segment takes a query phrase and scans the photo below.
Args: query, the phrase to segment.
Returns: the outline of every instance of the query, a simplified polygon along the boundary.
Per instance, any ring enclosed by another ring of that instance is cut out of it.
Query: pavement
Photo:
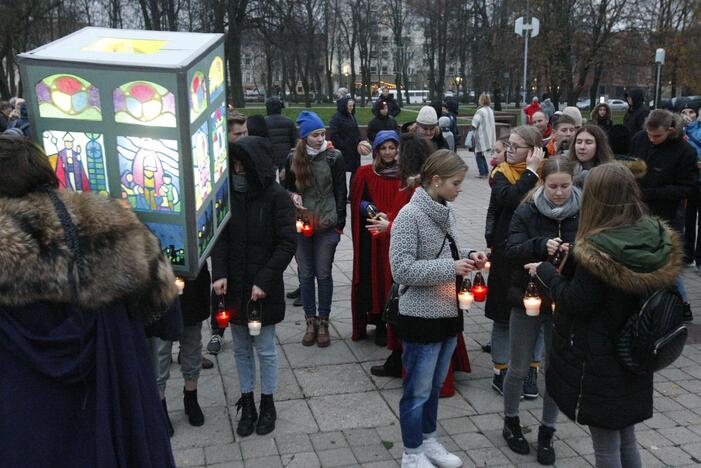
[[[369,338],[351,342],[350,294],[353,250],[348,225],[336,252],[333,269],[334,289],[330,328],[333,343],[326,349],[301,346],[305,325],[303,312],[289,300],[285,320],[277,325],[279,384],[275,398],[278,417],[275,431],[265,436],[239,437],[234,433],[238,419],[234,405],[240,396],[230,334],[226,333],[222,352],[214,358],[216,368],[202,371],[199,383],[199,400],[206,418],[205,426],[193,427],[188,424],[182,405],[183,381],[175,361],[167,389],[168,408],[176,432],[171,441],[177,467],[258,468],[296,467],[361,467],[387,468],[400,466],[402,451],[398,406],[401,395],[401,379],[375,377],[370,374],[370,366],[383,363],[389,351],[373,344],[373,327],[369,327]],[[439,438],[448,449],[462,458],[465,466],[538,466],[535,457],[538,420],[542,406],[542,398],[521,402],[521,420],[532,448],[530,456],[517,455],[507,448],[501,435],[503,401],[490,387],[493,372],[489,355],[482,352],[479,345],[489,342],[491,322],[483,316],[483,304],[476,303],[465,317],[465,336],[472,368],[471,374],[455,373],[456,395],[439,401]],[[635,427],[645,467],[701,465],[701,331],[696,324],[683,354],[674,364],[655,375],[654,417]],[[455,206],[461,244],[484,249],[484,225],[490,190],[486,180],[477,178],[474,156],[465,152],[463,156],[470,168]],[[575,424],[561,415],[557,428],[555,446],[558,467],[593,467],[593,449],[586,427]],[[690,268],[685,268],[684,277],[693,311],[701,311],[701,278]],[[285,274],[286,290],[298,286],[294,260]],[[204,322],[203,344],[210,338],[209,324]],[[544,379],[541,374],[538,385],[543,389]],[[259,402],[259,385],[254,393]]]

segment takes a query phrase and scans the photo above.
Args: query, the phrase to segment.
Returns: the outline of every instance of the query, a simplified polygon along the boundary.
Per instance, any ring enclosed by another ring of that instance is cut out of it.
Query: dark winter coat
[[[590,112],[590,118],[592,123],[598,126],[608,135],[613,125],[611,116],[612,116],[611,110],[609,105],[605,103],[600,103]],[[599,116],[598,111],[600,107],[604,107],[607,111],[605,116],[603,118]]]
[[[485,233],[487,247],[492,249],[490,258],[491,266],[488,282],[489,291],[485,308],[485,315],[492,320],[502,323],[508,323],[510,314],[510,305],[508,299],[508,293],[511,282],[511,266],[505,254],[511,220],[514,212],[523,198],[538,182],[538,176],[527,169],[518,181],[513,186],[502,173],[498,172],[494,175],[494,179],[488,211],[493,217],[493,223],[488,220]]]
[[[183,325],[188,326],[197,325],[210,316],[211,306],[210,302],[211,294],[211,279],[209,270],[205,264],[195,279],[185,281],[185,287],[180,298],[183,322]]]
[[[396,122],[393,117],[389,113],[385,116],[381,115],[379,107],[382,101],[378,100],[373,107],[373,113],[375,116],[369,123],[367,129],[367,139],[372,143],[377,133],[383,130],[391,130],[398,131],[398,127]]]
[[[627,127],[633,136],[642,129],[646,118],[650,111],[646,104],[644,102],[644,93],[642,89],[636,87],[631,89],[627,96],[631,98],[632,104],[629,108],[624,116],[623,126]]]
[[[343,97],[336,102],[337,106],[337,111],[330,121],[328,138],[333,142],[334,147],[342,153],[345,164],[345,170],[349,172],[354,172],[360,164],[360,154],[358,153],[357,146],[361,139],[360,131],[354,113],[349,113],[347,109],[347,104],[351,97]]]
[[[574,265],[566,265],[565,270],[574,270],[571,274],[563,276],[556,273],[553,265],[545,261],[538,267],[537,274],[543,285],[549,288],[556,305],[552,343],[546,378],[548,392],[564,415],[580,424],[610,429],[621,429],[650,418],[653,411],[653,375],[638,376],[629,372],[619,364],[614,346],[615,340],[622,326],[631,315],[639,311],[640,301],[652,291],[674,283],[680,272],[682,250],[675,234],[667,226],[666,230],[673,240],[673,248],[666,264],[656,271],[644,273],[636,272],[620,263],[585,240],[578,242],[574,248]]]
[[[286,161],[287,156],[292,148],[296,145],[297,137],[297,129],[293,121],[281,114],[283,106],[282,102],[276,98],[271,98],[266,103],[267,115],[265,119],[268,131],[269,141],[271,142],[273,150],[273,164],[279,168],[284,166]]]
[[[263,313],[263,326],[275,324],[284,319],[285,307],[283,274],[295,253],[297,245],[294,208],[287,191],[274,181],[267,148],[261,137],[244,137],[232,145],[232,154],[241,161],[246,171],[248,192],[231,191],[231,218],[212,251],[212,277],[214,281],[223,278],[227,279],[226,305],[232,310],[231,323],[240,324],[247,322],[246,310],[251,296],[252,285],[256,285],[266,293],[266,297],[261,300]]]
[[[525,313],[523,298],[530,276],[524,268],[525,264],[548,260],[547,241],[558,237],[567,243],[573,243],[577,233],[579,218],[578,214],[560,221],[555,220],[547,217],[540,212],[533,201],[521,203],[514,213],[510,225],[510,232],[506,249],[506,256],[511,264],[511,286],[509,290],[509,299],[511,307],[515,307]],[[548,297],[542,297],[541,314],[550,314],[552,310],[550,301]]]
[[[401,111],[399,106],[395,99],[392,95],[389,94],[386,96],[381,95],[378,99],[379,102],[386,102],[388,106],[389,113],[387,114],[391,117],[396,117]]]
[[[0,198],[0,371],[3,378],[0,391],[0,457],[3,466],[77,467],[100,466],[174,467],[169,438],[144,332],[144,324],[159,317],[178,295],[173,272],[163,255],[158,241],[131,211],[116,201],[98,195],[58,191],[57,195],[65,204],[77,229],[85,275],[79,282],[76,301],[80,312],[69,307],[68,265],[73,261],[62,225],[47,194],[37,193],[20,198]]]
[[[639,181],[643,199],[646,203],[652,215],[658,216],[670,223],[674,223],[677,208],[682,200],[695,196],[698,188],[699,171],[696,162],[696,151],[686,142],[677,136],[670,135],[661,145],[652,145],[645,131],[641,131],[633,137],[631,148],[631,155],[644,161],[647,166],[647,172]]]

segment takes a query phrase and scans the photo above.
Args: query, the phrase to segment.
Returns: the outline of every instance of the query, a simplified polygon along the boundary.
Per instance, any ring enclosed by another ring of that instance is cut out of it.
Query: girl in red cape
[[[359,168],[354,176],[351,189],[351,206],[352,232],[354,253],[353,260],[353,275],[351,299],[353,332],[352,340],[356,341],[367,336],[367,324],[376,325],[375,343],[382,347],[386,345],[386,328],[381,316],[392,281],[388,258],[389,246],[389,237],[385,235],[369,220],[377,218],[387,219],[400,185],[399,172],[397,163],[399,136],[395,130],[385,130],[377,133],[373,145],[373,163]]]
[[[388,250],[392,224],[398,213],[410,200],[416,188],[420,186],[419,173],[424,162],[438,148],[430,141],[416,136],[412,133],[402,133],[400,140],[400,149],[398,165],[400,185],[386,217],[373,221],[369,221],[379,233],[377,237],[386,239],[386,245]],[[402,344],[401,337],[397,335],[391,326],[387,326],[387,347],[392,351],[383,365],[371,366],[371,373],[376,376],[391,377],[402,377]],[[470,363],[464,338],[462,333],[458,335],[457,344],[448,374],[440,392],[440,397],[448,397],[454,395],[453,375],[454,371],[471,372]],[[390,274],[389,258],[387,249],[384,269]]]

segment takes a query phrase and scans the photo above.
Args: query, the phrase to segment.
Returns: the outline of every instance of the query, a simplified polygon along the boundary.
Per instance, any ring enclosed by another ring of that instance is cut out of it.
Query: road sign
[[[524,17],[520,17],[516,19],[515,26],[515,33],[523,38],[524,34],[524,30],[530,37],[536,37],[539,33],[539,19],[532,17],[530,23],[524,23]]]

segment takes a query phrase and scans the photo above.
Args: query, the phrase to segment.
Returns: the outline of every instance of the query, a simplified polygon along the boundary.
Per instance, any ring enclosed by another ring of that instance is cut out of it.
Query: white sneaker
[[[427,439],[424,439],[422,445],[426,457],[437,466],[441,468],[457,468],[462,466],[463,464],[462,460],[457,456],[451,453],[439,442],[434,438]]]
[[[411,454],[403,453],[402,459],[401,468],[436,468],[429,460],[424,453]]]

